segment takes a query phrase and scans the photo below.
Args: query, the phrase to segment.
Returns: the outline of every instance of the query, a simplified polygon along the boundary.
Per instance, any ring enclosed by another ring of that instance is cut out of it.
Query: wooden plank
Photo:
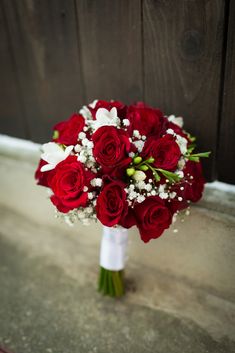
[[[30,0],[12,1],[4,0],[4,7],[5,7],[11,40],[13,44],[13,51],[17,67],[17,73],[18,75],[32,139],[39,142],[48,140],[51,135],[51,128],[54,123],[60,120],[67,118],[71,113],[79,108],[84,100],[82,79],[80,69],[78,44],[77,39],[77,27],[75,9],[73,0],[56,0],[44,1]]]
[[[182,115],[185,120],[185,128],[198,137],[199,147],[202,151],[212,150],[212,158],[205,162],[205,174],[208,179],[213,179],[215,175],[215,161],[219,100],[222,49],[223,45],[224,1],[220,0],[180,0],[176,1],[172,0],[164,1],[144,0],[143,5],[144,58],[145,86],[145,97],[146,101],[163,109],[166,114]]]
[[[88,102],[96,98],[105,99],[120,99],[127,103],[133,101],[142,99],[142,75],[141,14],[141,0],[101,0],[97,1],[93,0],[77,0],[77,9],[80,33],[82,53],[82,61],[86,91]]]
[[[223,103],[221,119],[220,126],[220,137],[218,149],[218,179],[222,181],[235,184],[235,163],[234,165],[235,157],[235,2],[230,0],[227,45],[226,61],[225,72],[225,76],[223,96]]]
[[[25,119],[22,103],[20,99],[20,92],[18,84],[18,78],[16,74],[15,65],[14,59],[12,55],[12,49],[8,31],[7,26],[4,10],[1,2],[0,4],[0,74],[0,133],[5,134],[11,135],[24,138],[27,137],[25,124],[24,117]]]

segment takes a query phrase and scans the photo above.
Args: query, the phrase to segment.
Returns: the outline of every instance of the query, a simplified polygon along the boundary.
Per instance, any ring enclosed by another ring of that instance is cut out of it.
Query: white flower
[[[130,121],[127,119],[123,119],[123,125],[125,126],[129,126],[130,125]]]
[[[174,115],[170,115],[169,117],[168,115],[168,120],[178,126],[182,128],[183,126],[183,118],[181,117],[177,117]]]
[[[180,170],[183,170],[186,162],[184,158],[180,158],[179,162],[178,160],[178,165],[177,165]]]
[[[114,106],[110,111],[104,108],[99,108],[96,113],[96,120],[91,121],[90,123],[95,131],[96,130],[100,127],[103,126],[117,126],[120,124],[120,120],[117,115],[117,110]]]
[[[134,130],[133,132],[133,136],[137,138],[140,138],[141,136],[138,130]]]
[[[66,159],[70,154],[73,149],[74,146],[69,146],[64,150],[57,144],[53,142],[48,142],[50,143],[43,144],[42,148],[43,152],[40,158],[49,163],[41,167],[41,172],[43,172],[51,170],[55,168],[57,164]]]
[[[185,155],[187,151],[187,146],[188,142],[187,139],[179,135],[175,135],[178,137],[176,137],[176,141],[180,149],[182,155]]]
[[[170,193],[170,197],[171,199],[175,198],[176,194],[177,196],[176,192],[172,192]]]
[[[146,185],[144,181],[139,181],[136,183],[136,187],[141,190],[141,189],[145,189]]]
[[[91,180],[90,184],[95,187],[96,186],[101,187],[102,183],[102,179],[100,178],[95,178]]]
[[[130,191],[129,195],[129,199],[132,200],[136,198],[137,197],[137,193],[134,191]]]
[[[78,138],[81,140],[85,138],[86,136],[87,135],[83,132],[81,132],[78,134]]]
[[[137,200],[138,203],[140,203],[144,201],[145,200],[145,196],[143,195],[138,195]]]
[[[82,148],[78,143],[74,148],[75,152],[80,152]]]
[[[174,134],[176,133],[172,130],[174,129],[168,129],[166,130],[167,134],[175,135]]]
[[[84,146],[88,146],[87,145],[89,142],[90,141],[86,138],[85,137],[82,141],[82,145]]]
[[[163,199],[167,199],[168,198],[168,194],[164,192],[161,192],[159,195],[160,198]]]
[[[152,190],[152,186],[149,182],[147,185],[146,183],[146,191],[148,191],[148,192]]]
[[[161,184],[158,189],[159,194],[160,193],[164,193],[165,191],[166,184],[165,186],[165,184]]]
[[[83,106],[82,109],[79,110],[79,113],[86,119],[92,119],[92,115],[90,111],[87,106]]]
[[[136,171],[132,177],[134,180],[138,181],[142,181],[146,179],[146,174],[142,171]]]
[[[81,162],[81,163],[85,163],[87,159],[85,155],[82,154],[78,156],[77,160]]]
[[[92,192],[89,192],[88,194],[88,198],[89,200],[93,199],[94,196]]]
[[[89,107],[91,107],[93,110],[95,108],[98,101],[97,99],[95,100],[91,103],[90,102]]]
[[[184,176],[184,175],[183,171],[176,171],[175,174],[179,176],[181,178],[185,177]]]
[[[144,141],[140,140],[136,141],[133,142],[133,143],[136,147],[138,150],[138,152],[142,152],[142,150],[144,146]]]

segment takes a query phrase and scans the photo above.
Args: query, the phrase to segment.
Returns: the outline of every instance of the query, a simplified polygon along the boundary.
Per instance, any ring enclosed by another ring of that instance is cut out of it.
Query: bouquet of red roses
[[[145,242],[160,237],[165,229],[169,228],[174,218],[180,211],[189,207],[191,201],[196,202],[201,198],[204,186],[200,157],[208,157],[210,152],[200,153],[194,153],[196,139],[183,129],[183,119],[174,115],[166,116],[159,110],[146,105],[141,102],[128,106],[118,101],[108,101],[96,100],[66,120],[55,125],[52,141],[43,145],[41,159],[35,175],[39,185],[45,186],[51,190],[51,201],[56,207],[58,214],[68,222],[73,224],[77,219],[87,226],[93,220],[98,220],[104,225],[104,229],[101,247],[100,264],[99,291],[116,297],[124,294],[123,272],[125,264],[127,241],[127,229],[133,226],[137,226],[141,239]]]

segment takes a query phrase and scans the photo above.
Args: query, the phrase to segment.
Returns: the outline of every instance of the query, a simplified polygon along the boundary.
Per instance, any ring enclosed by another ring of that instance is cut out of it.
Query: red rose
[[[93,150],[93,154],[95,159],[103,168],[104,173],[111,173],[113,169],[118,168],[124,168],[131,162],[131,158],[127,155],[130,150],[130,142],[127,134],[124,130],[115,128],[114,126],[103,126],[96,130],[92,137],[94,145]]]
[[[169,228],[172,220],[172,216],[169,210],[165,205],[165,203],[162,199],[157,196],[152,196],[145,199],[142,203],[138,203],[134,208],[136,219],[137,226],[140,232],[141,238],[144,242],[148,242],[151,239],[159,238],[165,229]]]
[[[53,174],[53,170],[42,172],[41,171],[42,166],[46,165],[48,163],[41,159],[40,160],[37,169],[35,173],[35,179],[37,180],[37,184],[42,186],[49,187],[48,182],[48,177]]]
[[[155,167],[171,171],[176,169],[181,153],[180,149],[173,136],[171,135],[166,135],[161,138],[156,140],[155,138],[149,138],[146,142],[144,146],[143,153],[142,153],[145,158],[153,157],[155,160],[153,164]]]
[[[58,137],[54,138],[53,141],[61,144],[68,145],[77,145],[78,135],[83,129],[85,124],[85,121],[82,115],[78,114],[74,114],[69,118],[70,119],[59,123],[54,126],[54,130],[58,131]]]
[[[104,186],[104,187],[97,199],[97,203],[96,207],[97,217],[103,225],[111,227],[119,223],[126,216],[128,209],[128,205],[126,199],[126,193],[124,190],[124,184],[118,181],[114,181]]]
[[[188,161],[185,166],[184,170],[183,170],[185,178],[187,179],[187,181],[185,185],[185,192],[184,194],[186,199],[195,202],[199,201],[199,200],[202,196],[202,195],[204,188],[205,180],[203,176],[201,162]]]
[[[154,109],[146,105],[142,102],[139,102],[134,105],[129,106],[127,113],[127,119],[129,119],[130,123],[128,130],[131,136],[134,130],[138,130],[140,134],[146,136],[153,135],[160,136],[163,130],[164,118],[162,112],[158,109]]]
[[[51,200],[56,207],[57,207],[59,211],[66,213],[70,210],[81,206],[85,208],[87,201],[87,192],[83,191],[84,186],[88,186],[92,176],[88,174],[85,170],[82,163],[78,161],[76,156],[68,156],[65,160],[59,163],[55,168],[53,177],[49,181],[49,185],[52,190],[54,194],[51,198]]]
[[[202,171],[201,163],[199,162],[188,161],[185,166],[184,171],[183,169],[184,174],[184,178],[182,182],[175,184],[171,186],[171,192],[176,192],[177,196],[169,202],[169,206],[172,213],[182,210],[188,207],[189,205],[188,201],[197,202],[201,198],[203,193],[205,180],[203,176]]]
[[[89,105],[88,107],[92,114],[94,121],[96,118],[96,113],[99,108],[104,108],[108,110],[109,112],[114,106],[117,110],[117,114],[119,118],[125,118],[126,114],[127,107],[122,102],[118,101],[112,101],[110,102],[102,100],[98,100],[95,106],[95,108],[91,108]]]

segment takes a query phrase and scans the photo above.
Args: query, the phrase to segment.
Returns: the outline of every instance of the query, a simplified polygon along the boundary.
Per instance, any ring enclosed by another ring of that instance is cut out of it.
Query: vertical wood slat
[[[0,2],[0,67],[1,71],[0,76],[0,133],[11,135],[17,134],[17,136],[23,138],[28,138],[27,133],[24,118],[25,120],[24,112],[20,95],[17,77],[16,76],[14,59],[12,55],[12,48],[9,36],[8,29],[6,21],[4,8]]]
[[[168,114],[174,113],[183,116],[185,120],[185,128],[197,136],[200,150],[205,151],[209,150],[213,152],[212,156],[205,164],[204,168],[207,179],[213,178],[214,174],[217,130],[218,108],[220,85],[221,61],[223,41],[224,1],[220,0],[211,0],[207,1],[201,0],[180,0],[176,2],[172,0],[164,1],[144,0],[143,16],[144,22],[144,61],[145,83],[145,98],[148,103],[159,106]]]
[[[77,26],[75,14],[74,0],[65,1],[61,0],[42,1],[32,0],[11,1],[5,0],[4,4],[12,42],[16,64],[16,68],[19,79],[20,86],[32,139],[41,142],[50,139],[52,125],[59,120],[67,118],[70,113],[78,109],[84,100],[81,83],[82,79],[80,69],[79,57],[77,41]]]
[[[222,181],[235,184],[235,5],[234,1],[230,1],[229,14],[227,45],[226,61],[224,82],[223,101],[221,118],[220,127],[220,135],[218,149],[218,162],[217,166],[218,170],[218,179]]]
[[[103,99],[120,99],[127,103],[133,101],[142,99],[143,94],[142,89],[142,52],[141,29],[141,0],[102,0],[98,1],[94,0],[77,0],[77,9],[80,33],[82,53],[82,61],[87,98],[88,102],[96,98]]]

